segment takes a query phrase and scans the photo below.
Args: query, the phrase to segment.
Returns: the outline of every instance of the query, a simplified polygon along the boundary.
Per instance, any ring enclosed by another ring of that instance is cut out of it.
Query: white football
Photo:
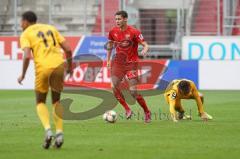
[[[103,120],[104,120],[110,123],[115,123],[117,119],[117,113],[113,110],[108,110],[110,111],[106,111],[103,115]]]

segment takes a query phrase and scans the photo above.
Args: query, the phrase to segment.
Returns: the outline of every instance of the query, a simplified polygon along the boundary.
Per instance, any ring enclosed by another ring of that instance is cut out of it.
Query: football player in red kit
[[[145,42],[141,32],[137,29],[127,24],[128,16],[127,12],[123,11],[119,11],[115,13],[115,17],[116,27],[114,27],[110,30],[108,38],[109,40],[108,44],[108,48],[107,59],[107,65],[111,70],[111,74],[112,86],[113,92],[116,98],[124,108],[126,112],[126,117],[127,119],[131,118],[132,112],[125,100],[123,95],[120,89],[120,84],[123,79],[127,79],[129,86],[130,92],[132,96],[139,104],[143,108],[145,115],[145,122],[148,123],[151,121],[151,113],[147,106],[147,105],[143,97],[137,91],[137,85],[139,80],[138,73],[138,63],[139,59],[138,54],[138,44],[141,44],[143,47],[142,54],[143,56],[147,54],[149,48],[147,43]],[[111,62],[110,62],[112,51],[115,45],[116,53],[114,57],[113,57]]]

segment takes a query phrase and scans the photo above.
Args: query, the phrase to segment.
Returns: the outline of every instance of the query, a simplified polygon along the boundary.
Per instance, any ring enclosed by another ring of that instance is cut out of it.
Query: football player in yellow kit
[[[24,55],[22,73],[17,80],[21,85],[26,73],[32,53],[33,58],[35,67],[35,83],[36,105],[37,113],[43,126],[45,130],[45,135],[43,147],[46,149],[48,149],[54,136],[51,130],[49,115],[48,109],[46,105],[46,97],[50,86],[51,89],[51,93],[53,109],[53,117],[56,130],[55,143],[55,147],[60,148],[63,143],[63,123],[61,115],[63,110],[60,104],[60,98],[61,92],[63,88],[64,70],[64,62],[63,53],[61,52],[61,48],[65,51],[67,60],[67,68],[66,72],[72,74],[72,52],[64,37],[59,33],[57,29],[53,26],[45,24],[37,24],[37,17],[35,13],[31,11],[28,11],[22,14],[21,25],[23,32],[20,38],[20,45],[24,52]]]
[[[205,112],[204,113],[203,104],[204,98],[202,94],[199,92],[198,91],[193,81],[185,79],[180,79],[178,80],[174,80],[170,83],[169,84],[165,91],[164,96],[166,100],[170,107],[170,110],[171,116],[174,122],[176,122],[181,119],[185,118],[189,118],[191,117],[184,114],[184,110],[181,103],[181,99],[193,99],[196,101],[198,109],[199,115],[204,121],[206,121],[213,118],[211,116]],[[178,111],[178,115],[177,113]]]

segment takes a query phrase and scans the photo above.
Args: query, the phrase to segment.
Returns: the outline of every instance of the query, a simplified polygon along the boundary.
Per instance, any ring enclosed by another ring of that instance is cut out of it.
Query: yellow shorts
[[[50,68],[46,69],[36,70],[35,86],[35,90],[42,93],[47,93],[50,87],[52,91],[59,92],[61,92],[63,88],[64,80],[64,66],[62,65],[58,66],[60,67],[54,68]]]

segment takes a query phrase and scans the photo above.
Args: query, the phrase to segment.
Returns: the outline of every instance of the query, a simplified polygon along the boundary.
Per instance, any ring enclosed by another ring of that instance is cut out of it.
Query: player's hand
[[[203,113],[201,113],[200,116],[203,121],[206,121],[214,119],[213,118],[213,117],[205,112]]]
[[[144,49],[141,51],[141,54],[142,56],[146,56],[148,52],[148,50]]]
[[[208,121],[207,117],[204,112],[203,113],[199,113],[199,115],[203,121],[206,121],[204,122]]]
[[[73,74],[73,70],[69,68],[66,70],[66,73],[70,75],[71,78]]]
[[[22,85],[22,82],[24,79],[25,78],[24,75],[20,75],[22,76],[19,76],[17,80],[20,85]]]

